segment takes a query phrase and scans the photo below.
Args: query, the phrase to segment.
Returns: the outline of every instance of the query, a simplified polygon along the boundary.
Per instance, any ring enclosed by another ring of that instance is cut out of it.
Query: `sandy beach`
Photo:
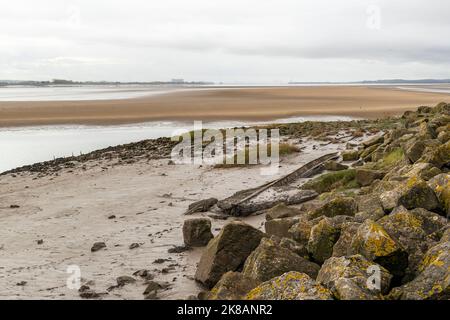
[[[205,121],[226,120],[270,120],[297,116],[318,115],[341,115],[368,118],[379,118],[401,114],[407,110],[413,110],[419,105],[434,105],[442,101],[450,101],[450,94],[404,91],[386,87],[346,86],[314,86],[312,87],[269,87],[205,88],[160,95],[118,100],[78,101],[4,102],[0,102],[0,127],[66,124],[114,124],[137,123],[156,120],[201,120]]]
[[[118,276],[130,276],[138,270],[145,269],[155,276],[154,280],[170,284],[169,289],[161,293],[160,299],[184,299],[203,290],[193,278],[203,247],[182,253],[168,253],[168,249],[183,244],[182,227],[184,219],[203,216],[208,214],[182,215],[192,202],[210,197],[225,198],[242,189],[255,187],[287,173],[323,154],[344,149],[344,143],[325,144],[312,140],[305,140],[303,151],[284,159],[277,176],[263,176],[259,174],[260,166],[250,166],[245,168],[215,169],[205,166],[168,165],[168,159],[152,160],[140,160],[132,164],[115,164],[115,160],[94,160],[47,175],[25,172],[0,176],[0,222],[3,230],[0,235],[0,253],[2,260],[0,267],[0,299],[80,299],[78,290],[69,289],[66,284],[69,275],[66,271],[69,266],[76,265],[81,269],[82,284],[89,285],[105,299],[142,299],[145,284],[142,279],[133,284],[107,291],[115,283]],[[241,219],[257,228],[263,230],[264,214],[247,218],[212,219],[212,228],[214,235],[227,223],[236,219]],[[98,241],[105,241],[107,248],[97,252],[90,252],[91,245]],[[128,247],[133,243],[138,243],[140,247],[133,249]],[[163,259],[163,263],[153,263],[158,259]]]

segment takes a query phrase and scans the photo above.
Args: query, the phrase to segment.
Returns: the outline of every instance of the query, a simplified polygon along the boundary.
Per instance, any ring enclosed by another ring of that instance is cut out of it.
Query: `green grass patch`
[[[246,148],[237,152],[233,157],[232,163],[228,164],[224,161],[224,163],[215,164],[214,168],[229,168],[240,167],[258,164],[260,163],[259,154],[259,149],[260,145],[259,144],[256,146],[251,146],[253,147],[246,146]],[[287,143],[279,143],[279,153],[280,157],[284,157],[292,154],[300,152],[300,148],[294,145]],[[250,151],[256,152],[257,163],[250,163]],[[267,153],[269,158],[272,153],[271,144],[263,146],[268,148]],[[239,155],[241,158],[244,157],[245,161],[244,163],[238,163]],[[231,158],[229,156],[228,160]]]
[[[307,189],[314,190],[319,193],[329,192],[334,191],[339,191],[348,189],[359,188],[359,186],[355,179],[356,175],[356,171],[353,169],[348,169],[340,171],[327,173],[313,179],[309,181],[302,186],[302,189]]]

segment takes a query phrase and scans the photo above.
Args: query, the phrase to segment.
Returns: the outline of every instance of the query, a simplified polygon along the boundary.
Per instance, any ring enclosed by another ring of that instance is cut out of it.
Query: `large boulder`
[[[351,251],[355,254],[360,254],[372,261],[381,265],[391,272],[392,275],[401,277],[404,275],[404,271],[408,265],[408,255],[402,246],[392,238],[382,226],[371,220],[367,220],[359,226],[351,244]]]
[[[385,211],[390,211],[398,206],[403,206],[408,209],[420,208],[424,208],[428,210],[433,210],[439,207],[439,203],[435,194],[425,181],[417,177],[412,177],[402,184],[393,190],[382,193],[380,197],[383,207]]]
[[[223,274],[229,271],[237,271],[243,264],[252,251],[257,247],[264,236],[264,233],[243,222],[236,221],[225,225],[219,234],[212,240],[209,243],[202,255],[195,274],[195,279],[211,289],[218,282]]]
[[[354,161],[359,159],[358,150],[346,150],[341,152],[341,155],[343,159],[343,161]]]
[[[329,290],[318,284],[306,274],[297,272],[289,272],[263,283],[249,292],[245,298],[249,300],[332,300],[332,294]]]
[[[270,220],[284,218],[297,216],[303,213],[301,210],[294,208],[286,206],[286,204],[282,203],[279,204],[273,207],[266,212],[266,220]]]
[[[366,220],[366,219],[370,219],[375,221],[383,217],[385,213],[381,202],[378,196],[373,194],[363,195],[355,197],[358,207],[358,211],[355,215],[355,220],[362,222]]]
[[[290,237],[296,241],[302,244],[307,244],[309,240],[311,229],[314,225],[313,222],[305,219],[302,219],[295,224],[290,227],[289,232]]]
[[[255,279],[261,282],[268,280],[281,275],[286,272],[291,271],[296,271],[305,273],[313,278],[317,277],[317,273],[320,268],[318,265],[303,258],[291,251],[278,245],[272,239],[263,239],[257,248],[248,258],[245,263],[243,270],[244,275]]]
[[[280,238],[287,237],[289,237],[289,231],[291,227],[297,223],[302,220],[298,217],[293,217],[291,218],[290,218],[273,219],[265,222],[265,230],[267,234],[272,236],[276,236]]]
[[[384,177],[386,173],[382,171],[362,168],[358,168],[357,170],[356,168],[356,181],[359,185],[364,186],[368,186],[372,184],[374,180],[380,180]]]
[[[314,261],[315,261],[321,264],[332,255],[334,245],[338,239],[340,234],[340,229],[334,227],[332,223],[329,218],[324,218],[318,223],[312,227],[307,247],[307,249]]]
[[[336,298],[342,300],[377,300],[382,299],[382,295],[388,292],[392,276],[385,268],[370,261],[360,255],[353,255],[348,257],[333,257],[327,260],[322,266],[317,277],[317,281],[332,291]],[[371,276],[377,277],[379,274],[380,278],[372,280]]]
[[[332,200],[326,203],[317,209],[312,212],[310,216],[312,218],[316,218],[321,216],[332,217],[340,215],[354,216],[357,211],[357,204],[354,198],[348,197],[337,197]]]
[[[410,211],[402,207],[395,209],[393,213],[384,217],[377,221],[387,232],[390,236],[402,246],[408,254],[408,267],[406,271],[406,275],[405,282],[415,277],[418,265],[426,251],[432,243],[428,236],[444,227],[447,222],[445,218],[421,208]]]
[[[427,153],[426,151],[424,155],[420,160],[422,162],[426,162],[431,163],[436,166],[436,167],[441,168],[444,166],[448,166],[450,162],[450,141],[445,142],[447,143],[441,145],[440,147],[427,149]]]
[[[446,300],[450,299],[450,242],[441,242],[427,251],[419,267],[420,274],[416,278],[400,287],[394,288],[389,295],[389,299],[416,300]]]
[[[402,188],[402,191],[398,201],[398,205],[401,205],[408,209],[423,208],[428,210],[432,210],[438,208],[439,204],[435,194],[432,189],[428,186],[426,182],[420,178],[412,177],[406,181]]]
[[[257,286],[258,286],[259,282],[253,278],[247,277],[241,273],[237,272],[229,271],[222,276],[220,280],[211,290],[207,295],[206,299],[211,300],[239,300],[243,299],[248,292]]]
[[[338,241],[334,244],[333,249],[332,256],[334,257],[347,256],[352,254],[351,245],[354,237],[361,223],[355,222],[349,222],[342,225],[340,235]]]
[[[450,174],[444,173],[434,177],[428,181],[428,184],[432,190],[433,190],[446,214],[447,218],[450,218]]]
[[[195,218],[193,219],[188,219],[184,221],[183,228],[183,234],[184,242],[186,246],[197,247],[206,246],[211,239],[213,238],[213,234],[211,232],[211,221],[206,218]]]
[[[422,156],[424,151],[425,151],[426,147],[425,143],[421,140],[417,140],[408,147],[406,151],[406,155],[411,162],[414,163],[419,160]]]

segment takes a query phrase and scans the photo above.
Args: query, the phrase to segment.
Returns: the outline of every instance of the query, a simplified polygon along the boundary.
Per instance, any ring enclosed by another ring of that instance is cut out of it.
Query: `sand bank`
[[[271,120],[296,116],[319,115],[341,115],[368,118],[377,118],[401,114],[407,110],[414,110],[419,105],[434,105],[441,101],[450,101],[450,94],[403,91],[385,87],[343,86],[321,86],[319,87],[286,87],[214,88],[179,92],[161,95],[118,100],[76,101],[5,102],[0,102],[0,127],[13,126],[67,124],[107,124],[137,123],[158,120],[201,120],[206,121],[229,120]]]

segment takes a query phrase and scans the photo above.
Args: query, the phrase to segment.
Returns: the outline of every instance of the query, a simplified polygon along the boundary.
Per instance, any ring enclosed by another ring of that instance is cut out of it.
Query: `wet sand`
[[[253,87],[196,89],[167,94],[130,99],[114,100],[78,101],[4,102],[0,102],[0,127],[67,124],[99,124],[103,125],[114,124],[137,123],[158,120],[201,120],[206,121],[229,120],[272,120],[297,116],[320,115],[341,115],[368,118],[379,118],[401,114],[407,110],[415,110],[418,105],[434,105],[442,101],[450,101],[450,94],[404,91],[386,87],[344,86],[322,86],[318,87]]]
[[[225,198],[240,190],[255,187],[291,172],[303,164],[327,153],[344,149],[344,143],[320,145],[313,141],[304,141],[306,149],[301,152],[283,160],[278,174],[274,176],[260,176],[260,166],[250,166],[245,168],[215,169],[206,166],[168,165],[168,159],[140,161],[130,165],[111,165],[110,160],[93,160],[68,169],[62,169],[58,174],[42,176],[26,172],[1,176],[0,183],[0,222],[2,229],[0,236],[0,299],[80,299],[78,291],[67,287],[66,282],[70,275],[66,271],[69,266],[79,266],[81,273],[81,284],[87,285],[100,294],[102,299],[143,299],[143,292],[146,286],[144,280],[137,278],[136,282],[107,292],[107,288],[116,284],[116,276],[130,276],[138,270],[146,269],[155,276],[155,281],[170,283],[170,288],[157,296],[162,299],[183,299],[199,292],[202,288],[192,279],[203,247],[182,253],[168,253],[168,249],[183,244],[182,227],[185,218],[204,216],[208,213],[191,216],[183,215],[189,204],[195,201],[211,197]],[[242,218],[248,223],[263,230],[264,215]],[[227,220],[212,219],[213,233],[217,234],[221,226],[235,219],[231,217]],[[107,247],[97,252],[90,252],[91,245],[99,241],[105,242]],[[133,249],[128,247],[133,243],[139,243],[140,247]],[[168,259],[160,263],[155,263],[155,259]]]

